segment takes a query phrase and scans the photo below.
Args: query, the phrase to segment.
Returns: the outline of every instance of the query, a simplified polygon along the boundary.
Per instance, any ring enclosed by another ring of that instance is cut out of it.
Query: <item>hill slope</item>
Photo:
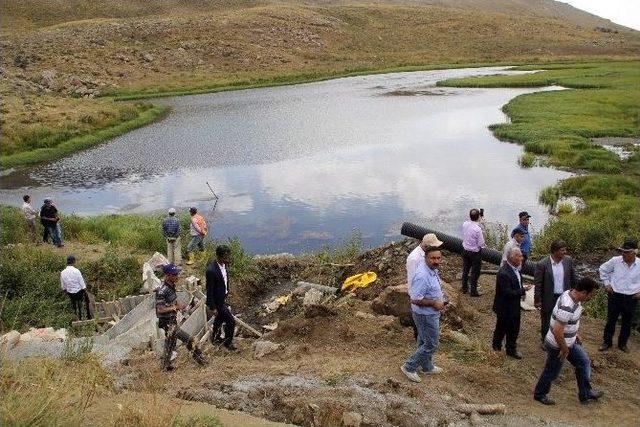
[[[110,102],[78,99],[108,94],[177,91],[257,81],[286,81],[303,73],[309,78],[339,74],[349,70],[380,70],[410,65],[427,66],[436,64],[514,62],[583,57],[637,57],[640,53],[640,34],[557,2],[546,0],[529,1],[513,0],[379,1],[375,3],[354,1],[279,2],[179,1],[109,0],[102,2],[50,0],[44,3],[33,0],[3,0],[2,5],[2,83],[0,87],[4,100],[2,135],[6,141],[0,155],[58,145],[66,139],[112,125],[119,120],[130,120],[145,109]]]

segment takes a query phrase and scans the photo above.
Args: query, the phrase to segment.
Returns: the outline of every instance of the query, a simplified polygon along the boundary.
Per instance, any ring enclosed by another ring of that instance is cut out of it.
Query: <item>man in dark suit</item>
[[[573,261],[571,257],[567,256],[567,245],[565,241],[561,240],[556,240],[551,244],[550,251],[550,255],[537,263],[534,278],[534,304],[536,308],[540,309],[541,321],[541,341],[543,344],[549,328],[551,315],[554,307],[559,296],[566,291],[573,288],[576,283],[576,276]]]
[[[216,260],[211,262],[206,269],[206,304],[209,309],[215,312],[215,316],[211,338],[213,343],[223,324],[225,337],[223,343],[224,347],[231,351],[238,350],[232,343],[235,327],[235,321],[229,307],[226,303],[226,297],[229,292],[229,281],[228,268],[231,257],[231,249],[225,245],[221,245],[216,248]]]
[[[506,263],[502,265],[498,272],[496,282],[496,287],[493,310],[496,314],[497,318],[496,326],[494,331],[492,347],[496,351],[501,351],[503,341],[506,335],[506,354],[511,357],[517,359],[522,359],[522,355],[517,350],[517,339],[520,328],[520,302],[526,291],[532,287],[532,285],[522,285],[522,279],[519,269],[522,265],[523,257],[521,250],[516,247],[509,250]]]

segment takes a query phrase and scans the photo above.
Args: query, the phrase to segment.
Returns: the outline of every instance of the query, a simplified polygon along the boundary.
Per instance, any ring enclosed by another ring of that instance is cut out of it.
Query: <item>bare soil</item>
[[[592,361],[594,387],[606,393],[599,402],[583,406],[578,402],[575,380],[571,366],[567,363],[551,393],[558,406],[545,407],[532,400],[532,391],[546,357],[539,344],[539,316],[537,312],[524,312],[518,346],[525,359],[518,361],[491,350],[490,342],[495,320],[491,307],[495,277],[481,276],[481,285],[485,293],[480,299],[457,294],[460,258],[448,253],[441,269],[442,277],[452,285],[448,291],[456,302],[454,314],[461,322],[444,321],[441,345],[434,362],[445,370],[444,374],[424,377],[420,384],[410,383],[398,369],[415,348],[411,330],[372,312],[371,302],[385,287],[404,283],[404,260],[414,243],[407,241],[372,250],[359,257],[354,266],[331,272],[327,266],[311,266],[308,260],[291,261],[288,257],[268,257],[261,260],[261,285],[237,290],[245,298],[242,310],[255,326],[278,321],[279,327],[263,338],[283,345],[283,349],[259,359],[252,358],[252,338],[237,338],[238,353],[234,353],[206,344],[205,351],[211,363],[205,368],[198,368],[182,349],[175,372],[163,373],[154,354],[141,349],[117,371],[121,388],[127,392],[167,394],[177,399],[202,402],[226,409],[243,411],[265,419],[308,426],[337,426],[355,413],[362,416],[361,425],[381,426],[448,425],[468,425],[473,420],[455,411],[456,405],[463,403],[504,403],[508,409],[505,415],[482,416],[481,423],[487,425],[600,425],[636,426],[640,419],[638,336],[634,332],[630,344],[631,352],[626,354],[616,350],[603,353],[597,351],[603,328],[602,320],[584,317],[580,331]],[[263,302],[293,289],[296,280],[312,277],[322,284],[338,282],[351,273],[371,270],[379,272],[379,279],[371,286],[352,295],[328,300],[325,312],[319,314],[302,307],[301,301],[294,299],[275,313],[264,315]],[[451,334],[453,328],[466,335],[469,341],[463,344]]]

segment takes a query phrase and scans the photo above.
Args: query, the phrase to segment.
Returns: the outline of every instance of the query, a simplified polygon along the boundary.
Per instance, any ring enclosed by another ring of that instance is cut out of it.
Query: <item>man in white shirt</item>
[[[501,265],[507,264],[507,258],[509,253],[513,248],[517,248],[521,249],[521,244],[525,237],[523,230],[517,228],[512,231],[511,238],[503,247],[503,253],[501,261]]]
[[[39,244],[36,235],[36,225],[35,220],[37,216],[37,211],[33,208],[31,204],[31,200],[29,195],[23,195],[23,204],[21,209],[25,218],[27,226],[29,232],[30,240],[34,243]]]
[[[622,246],[617,249],[623,254],[612,258],[599,267],[600,277],[604,284],[608,295],[607,322],[604,330],[602,346],[598,350],[605,351],[612,347],[614,333],[618,318],[622,317],[620,332],[618,338],[618,348],[624,352],[628,352],[627,342],[631,332],[632,321],[640,298],[640,262],[637,256],[638,250],[638,241],[632,238],[626,238]]]
[[[75,267],[76,259],[74,255],[69,255],[67,258],[67,267],[61,272],[60,277],[61,287],[62,291],[66,292],[71,301],[72,308],[78,319],[78,320],[82,320],[82,304],[85,303],[86,313],[86,319],[92,319],[88,296],[86,292],[86,284],[80,271]]]

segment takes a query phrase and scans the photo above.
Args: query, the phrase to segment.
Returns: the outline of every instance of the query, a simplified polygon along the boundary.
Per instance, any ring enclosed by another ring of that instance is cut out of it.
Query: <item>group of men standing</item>
[[[495,295],[492,308],[496,315],[496,326],[493,334],[492,349],[500,351],[506,338],[506,354],[515,359],[522,359],[522,354],[516,349],[521,320],[521,300],[529,289],[534,288],[534,305],[540,312],[540,334],[541,346],[547,353],[546,364],[535,388],[534,400],[546,405],[556,404],[548,395],[552,382],[558,377],[564,360],[568,360],[575,368],[579,401],[584,404],[600,398],[603,392],[592,389],[590,382],[590,363],[578,333],[583,302],[590,300],[598,290],[598,283],[590,277],[577,278],[573,261],[567,254],[568,245],[562,240],[553,241],[549,255],[536,263],[533,285],[523,283],[521,269],[531,251],[531,240],[528,228],[530,215],[526,212],[520,212],[518,225],[512,231],[510,241],[505,245],[501,266],[497,274]],[[438,346],[440,314],[447,308],[448,299],[442,290],[438,269],[442,259],[441,242],[435,234],[426,234],[421,242],[408,256],[406,266],[411,309],[418,349],[400,368],[410,381],[420,382],[419,369],[426,374],[439,373],[443,370],[434,365],[432,358]],[[623,317],[617,347],[626,353],[632,321],[640,295],[640,264],[637,240],[628,237],[618,249],[622,253],[599,266],[599,273],[608,295],[608,310],[601,351],[605,351],[612,347],[612,339],[618,318]],[[484,234],[480,223],[482,219],[481,210],[471,209],[468,220],[463,225],[463,266],[461,291],[473,297],[481,296],[477,286],[481,262],[481,250],[485,247]]]
[[[170,263],[177,265],[182,264],[182,255],[181,236],[182,230],[180,222],[176,215],[176,209],[171,207],[168,211],[168,215],[163,221],[162,226],[163,234],[167,243],[167,257]],[[195,252],[204,253],[204,239],[208,233],[208,227],[205,219],[198,211],[196,207],[190,207],[189,211],[190,217],[190,221],[189,230],[190,240],[187,246],[187,258],[186,265],[192,265],[195,261]]]
[[[32,243],[39,244],[37,233],[36,220],[39,215],[40,222],[43,227],[43,235],[42,239],[44,243],[48,243],[50,237],[53,244],[58,247],[64,247],[62,235],[62,231],[60,223],[61,219],[58,211],[50,197],[45,198],[39,213],[35,210],[31,204],[31,197],[28,195],[24,195],[21,210],[25,219],[30,239]]]

